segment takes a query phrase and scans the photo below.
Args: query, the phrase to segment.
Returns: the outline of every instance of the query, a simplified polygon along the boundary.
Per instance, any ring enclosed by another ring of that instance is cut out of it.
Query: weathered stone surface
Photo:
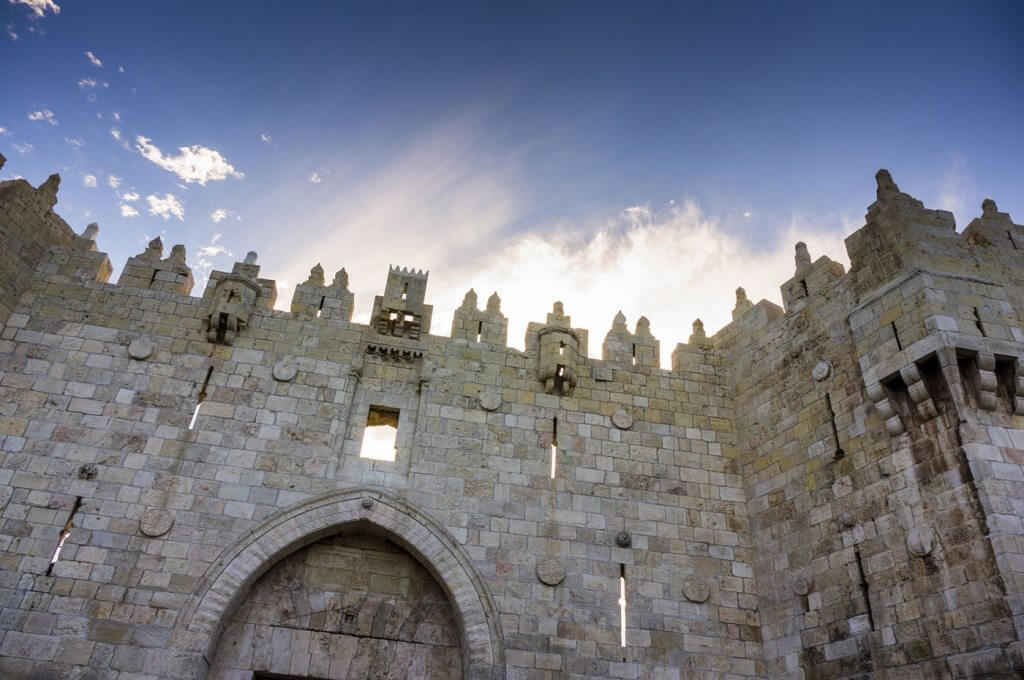
[[[507,324],[496,293],[482,310],[472,290],[454,315],[451,337],[432,335],[426,272],[391,266],[368,325],[351,322],[354,300],[343,268],[327,286],[322,266],[314,267],[286,312],[274,309],[276,288],[251,257],[211,276],[202,298],[194,298],[185,249],[154,239],[112,286],[95,229],[78,236],[53,211],[58,179],[36,188],[19,179],[0,188],[0,461],[0,574],[5,602],[0,624],[0,676],[194,678],[212,661],[211,677],[296,677],[638,678],[1012,678],[1021,664],[1024,545],[1024,231],[990,201],[960,235],[945,211],[928,210],[882,171],[863,226],[846,238],[851,270],[800,245],[779,306],[738,293],[731,323],[713,333],[699,321],[664,369],[648,321],[615,314],[596,358],[560,303],[528,328],[524,351],[506,346]],[[378,428],[394,428],[393,460],[364,457],[364,440]],[[625,576],[628,650],[619,647],[619,577]]]

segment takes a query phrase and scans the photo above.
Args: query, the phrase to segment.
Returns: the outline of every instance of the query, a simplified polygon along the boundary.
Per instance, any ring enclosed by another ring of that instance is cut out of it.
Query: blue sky
[[[1022,3],[600,3],[226,3],[0,0],[1,151],[9,160],[1,175],[39,182],[56,170],[63,177],[58,210],[77,231],[96,220],[116,271],[153,236],[163,232],[165,244],[185,243],[200,283],[211,268],[227,269],[248,250],[258,250],[264,274],[280,282],[279,308],[287,308],[293,289],[319,260],[330,275],[343,266],[350,272],[358,319],[364,319],[391,263],[430,269],[436,333],[447,334],[451,310],[472,285],[483,299],[497,288],[511,322],[510,343],[521,346],[524,324],[542,317],[559,298],[578,324],[590,329],[593,356],[619,307],[632,322],[645,313],[666,355],[699,315],[713,331],[728,320],[736,285],[745,285],[751,298],[778,299],[778,285],[792,273],[792,242],[807,240],[813,252],[845,261],[841,238],[861,225],[878,167],[888,167],[901,187],[932,206],[953,210],[962,229],[987,195],[1024,222],[1024,67]]]

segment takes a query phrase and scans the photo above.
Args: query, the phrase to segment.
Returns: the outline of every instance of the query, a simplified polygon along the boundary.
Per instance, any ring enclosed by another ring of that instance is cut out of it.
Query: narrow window
[[[219,314],[218,318],[216,335],[218,342],[224,342],[227,330],[228,315],[225,311]]]
[[[564,356],[565,352],[565,348],[566,346],[564,342],[560,342],[559,345],[559,354],[560,356]]]
[[[809,295],[808,287],[806,281],[806,279],[802,279],[801,278],[800,283],[804,297],[808,297]]]
[[[625,565],[620,563],[620,575],[619,579],[620,591],[620,597],[618,602],[620,606],[620,646],[624,649],[627,645],[626,630],[627,612],[626,579]]]
[[[322,312],[325,300],[325,296],[321,296],[318,309],[316,313],[316,317],[320,319]]]
[[[895,322],[891,322],[891,328],[895,339],[897,344],[898,350],[902,351],[903,347],[896,327]]]
[[[409,283],[404,281],[402,291],[400,298],[403,302],[407,300]]]
[[[200,410],[201,405],[206,398],[208,385],[213,371],[213,366],[209,367],[201,388],[197,395],[197,399],[192,417],[188,427],[189,431],[194,429]]]
[[[399,420],[400,410],[377,406],[370,406],[360,452],[360,457],[385,461],[392,461],[396,460],[397,431]]]
[[[636,366],[637,362],[636,357],[636,344],[632,342],[632,366]]]
[[[1013,245],[1014,250],[1018,250],[1017,244],[1015,240],[1013,238],[1012,234],[1010,230],[1006,230],[1006,234],[1011,243],[1012,247]]]
[[[553,426],[550,450],[550,478],[554,479],[556,475],[557,451],[558,445],[557,441],[558,435],[558,422],[557,417],[553,417]]]
[[[154,269],[151,278],[149,286],[152,287],[153,283],[154,283],[156,278],[159,271],[160,270]]]
[[[869,595],[869,587],[866,578],[859,546],[854,546],[854,550],[857,566],[858,585],[868,618],[868,620],[871,630],[875,630],[875,626],[873,612]]]
[[[61,551],[74,525],[73,522],[76,515],[82,504],[82,497],[76,497],[76,501],[66,522],[60,534],[58,543],[52,556],[47,571],[47,575],[52,574],[53,567],[57,563]]]
[[[1016,359],[1012,357],[997,357],[995,363],[995,374],[997,382],[996,392],[997,398],[997,408],[1011,414],[1015,412],[1016,390]]]
[[[482,330],[483,322],[481,321],[479,322],[478,323],[478,327],[476,335],[476,342],[481,342],[482,336]]]
[[[835,414],[830,396],[827,392],[825,395],[825,403],[830,420],[831,428],[835,449],[834,458],[837,459],[842,458],[845,454],[839,443],[839,437],[836,423]]]
[[[976,325],[976,326],[983,337],[986,337],[986,333],[983,326],[977,307],[973,307],[973,313]]]

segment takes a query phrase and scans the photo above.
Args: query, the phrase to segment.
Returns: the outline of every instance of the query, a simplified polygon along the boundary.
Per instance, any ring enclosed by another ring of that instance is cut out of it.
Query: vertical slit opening
[[[1016,242],[1013,238],[1012,234],[1010,230],[1006,230],[1006,234],[1014,250],[1018,250],[1018,248]]]
[[[873,612],[869,595],[869,586],[866,578],[859,546],[854,546],[854,551],[857,567],[858,585],[866,611],[871,631],[875,630],[875,624]]]
[[[620,607],[620,646],[624,649],[627,645],[627,607],[626,584],[626,571],[624,563],[620,563],[620,570],[619,583],[620,597],[618,602]],[[622,661],[626,661],[625,655]]]
[[[554,417],[550,450],[550,478],[555,480],[557,463],[558,435],[558,421],[557,417]]]
[[[636,366],[637,362],[636,357],[636,343],[632,343],[632,366]]]
[[[899,351],[903,350],[902,344],[899,335],[898,331],[896,327],[895,322],[891,322],[890,326],[897,345]]]
[[[977,307],[973,307],[973,313],[975,321],[976,326],[979,331],[983,337],[986,337],[986,333],[981,320],[978,309]]]
[[[479,321],[476,336],[476,342],[481,342],[482,337],[483,323],[482,321]]]
[[[403,285],[401,294],[400,298],[402,301],[406,301],[408,296],[408,290],[409,286],[408,282],[404,282]]]
[[[148,286],[152,287],[153,283],[154,283],[159,270],[155,269],[154,269]]]
[[[804,297],[808,297],[809,296],[809,292],[808,287],[806,281],[806,279],[802,279],[801,278],[800,283]]]
[[[1010,414],[1014,413],[1014,408],[1016,397],[1016,359],[1012,357],[1001,357],[997,356],[995,365],[997,409]]]
[[[830,396],[827,392],[825,395],[825,402],[830,421],[831,428],[835,449],[834,456],[835,460],[841,458],[846,454],[840,445],[839,438],[835,414]]]
[[[325,296],[321,296],[317,312],[316,313],[316,317],[320,319],[321,316],[325,301]]]
[[[213,371],[213,366],[209,367],[200,390],[197,396],[197,400],[195,405],[193,414],[188,427],[189,431],[194,429],[200,410],[201,405],[205,400],[207,396],[207,390]]]
[[[74,519],[82,504],[82,497],[77,497],[69,516],[60,534],[58,543],[52,556],[46,574],[51,575],[54,567],[58,560],[63,547],[74,526]]]

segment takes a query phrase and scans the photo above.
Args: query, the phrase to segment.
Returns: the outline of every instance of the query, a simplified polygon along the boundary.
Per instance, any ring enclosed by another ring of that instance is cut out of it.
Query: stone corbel
[[[867,393],[882,417],[885,421],[886,428],[891,436],[897,436],[901,434],[905,431],[904,425],[882,385],[877,382],[867,386]]]
[[[900,369],[900,375],[907,386],[909,395],[922,420],[929,420],[937,416],[938,412],[923,380],[916,364],[912,363]]]
[[[996,398],[997,380],[995,372],[995,357],[993,353],[989,352],[979,352],[977,355],[977,363],[979,371],[978,394],[978,403],[980,407],[989,410],[994,410],[996,406]]]

